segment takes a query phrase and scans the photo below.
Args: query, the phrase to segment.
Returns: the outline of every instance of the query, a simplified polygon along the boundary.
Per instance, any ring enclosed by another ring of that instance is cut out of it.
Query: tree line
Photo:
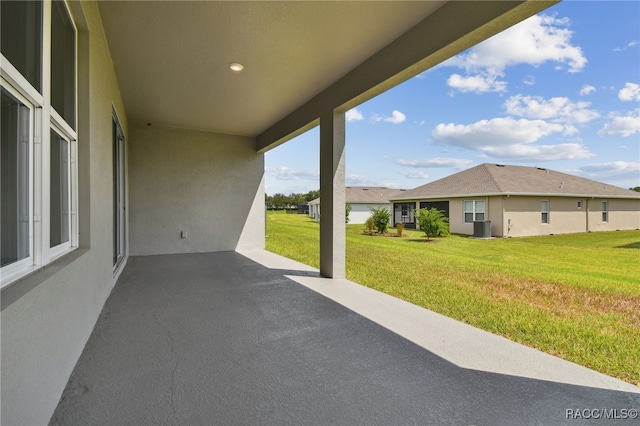
[[[272,195],[265,194],[265,206],[269,209],[295,209],[300,204],[314,200],[320,196],[320,190],[312,190],[306,193],[293,193],[286,195],[279,193]]]

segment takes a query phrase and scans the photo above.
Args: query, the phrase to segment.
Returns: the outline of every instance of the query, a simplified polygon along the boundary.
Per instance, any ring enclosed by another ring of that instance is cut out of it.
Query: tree
[[[423,208],[415,211],[415,216],[419,224],[420,228],[426,235],[428,240],[436,236],[445,236],[450,235],[449,220],[444,214],[443,212],[435,208],[427,209]]]
[[[630,188],[628,189],[638,192],[640,192],[640,186],[635,186],[637,187]]]
[[[277,193],[272,196],[272,205],[274,209],[283,209],[287,206],[289,201],[287,196],[284,196],[286,195],[279,193]]]
[[[352,205],[350,203],[346,203],[345,206],[345,219],[346,223],[349,223],[349,214],[352,209]]]
[[[318,190],[310,190],[305,196],[305,201],[307,201],[308,202],[320,197],[320,191]]]
[[[389,210],[384,207],[380,208],[381,209],[370,208],[372,215],[374,226],[379,233],[384,234],[389,226],[390,218],[390,214]]]

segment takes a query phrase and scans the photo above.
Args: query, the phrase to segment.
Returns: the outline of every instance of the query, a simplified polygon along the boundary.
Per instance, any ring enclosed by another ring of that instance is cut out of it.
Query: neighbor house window
[[[602,201],[602,222],[608,222],[608,202],[604,201],[603,203]]]
[[[464,219],[465,223],[472,223],[475,221],[485,221],[485,201],[479,200],[464,200]]]
[[[545,200],[541,201],[541,223],[544,224],[548,224],[549,222],[549,201]]]
[[[47,263],[77,246],[77,218],[74,205],[77,205],[77,170],[76,161],[77,143],[76,124],[77,106],[76,83],[76,30],[64,1],[2,1],[0,5],[1,29],[0,48],[2,55],[0,62],[1,110],[1,206],[0,286],[9,284],[30,271]]]
[[[582,208],[582,201],[577,201],[577,208],[580,209]]]

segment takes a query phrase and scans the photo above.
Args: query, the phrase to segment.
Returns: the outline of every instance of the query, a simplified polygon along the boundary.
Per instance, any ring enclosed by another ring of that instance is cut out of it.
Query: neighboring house
[[[321,220],[320,219],[320,197],[315,199],[308,202],[308,216],[313,218],[317,221]]]
[[[321,197],[327,201],[320,225],[320,273],[323,277],[345,278],[344,180],[346,111],[550,6],[552,2],[485,2],[463,1],[398,2],[328,2],[38,1],[0,1],[1,31],[0,85],[1,89],[1,261],[0,270],[2,338],[0,396],[2,425],[47,425],[74,367],[119,276],[131,256],[140,256],[265,249],[264,153],[319,125]]]
[[[392,206],[389,200],[393,197],[402,193],[405,189],[393,189],[382,187],[349,186],[345,188],[345,202],[351,205],[351,210],[349,214],[349,224],[364,224],[368,218],[372,216],[371,209],[387,208],[391,212]],[[320,214],[320,197],[309,203],[309,216],[319,220]]]
[[[500,237],[542,235],[598,231],[640,229],[640,193],[595,181],[539,167],[528,167],[485,163],[408,191],[391,199],[394,206],[394,222],[403,221],[407,227],[416,227],[415,220],[410,212],[417,208],[438,208],[448,217],[452,232],[480,236],[493,236]],[[484,227],[473,222],[492,222],[485,225],[486,233],[480,230]]]

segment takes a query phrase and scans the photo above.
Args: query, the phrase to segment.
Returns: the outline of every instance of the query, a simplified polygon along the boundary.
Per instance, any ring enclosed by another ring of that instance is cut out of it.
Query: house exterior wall
[[[47,425],[69,377],[92,331],[99,314],[116,281],[112,264],[113,191],[112,184],[112,108],[118,113],[123,129],[127,135],[127,121],[96,2],[69,2],[79,32],[78,77],[79,114],[78,127],[78,208],[80,237],[79,248],[2,290],[1,333],[2,337],[1,360],[1,424],[6,425]]]
[[[507,235],[515,237],[522,236],[543,235],[586,232],[586,212],[584,199],[574,198],[546,197],[529,197],[515,196],[504,199],[505,220],[510,228]],[[542,223],[542,201],[548,201],[549,208],[548,223]],[[579,209],[578,200],[582,203]]]
[[[640,229],[640,200],[626,199],[607,199],[595,198],[588,200],[589,219],[588,220],[589,231],[595,232],[600,231],[629,230]],[[608,218],[607,222],[602,222],[602,201],[608,202]]]
[[[470,198],[458,199],[451,199],[449,204],[450,210],[450,232],[455,233],[473,235],[473,223],[464,223],[464,200],[483,200],[487,201],[485,197],[468,197]]]
[[[223,251],[241,249],[264,248],[264,155],[255,151],[255,140],[249,138],[198,131],[142,125],[132,125],[130,129],[129,157],[130,175],[129,181],[130,201],[130,255],[147,255]],[[186,232],[186,238],[182,238],[182,232]]]
[[[380,209],[381,208],[386,208],[390,212],[392,212],[392,205],[389,203],[367,204],[351,203],[352,209],[349,215],[349,224],[364,224],[368,218],[372,215],[370,208]],[[394,224],[390,224],[391,226],[395,226]]]

